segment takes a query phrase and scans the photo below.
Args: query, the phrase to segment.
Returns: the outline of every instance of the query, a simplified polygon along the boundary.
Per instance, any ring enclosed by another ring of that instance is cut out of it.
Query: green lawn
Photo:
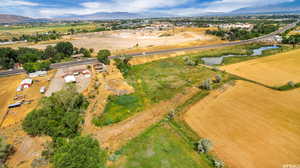
[[[217,73],[202,66],[189,66],[185,64],[182,57],[177,57],[175,58],[170,58],[140,65],[133,66],[129,72],[125,77],[127,81],[130,85],[134,87],[135,93],[129,95],[119,96],[114,96],[110,97],[108,103],[105,108],[104,113],[100,116],[94,118],[93,122],[98,126],[103,126],[118,122],[123,120],[131,116],[136,113],[141,111],[149,107],[154,104],[164,100],[169,100],[177,94],[183,92],[184,88],[195,86],[199,86],[203,80],[214,77]]]
[[[167,122],[163,122],[148,130],[144,133],[131,141],[126,145],[118,152],[117,151],[119,157],[115,160],[110,168],[171,168],[207,168],[212,167],[210,162],[206,155],[202,154],[201,155],[194,151],[194,146],[188,143],[178,134],[176,130],[171,127]]]

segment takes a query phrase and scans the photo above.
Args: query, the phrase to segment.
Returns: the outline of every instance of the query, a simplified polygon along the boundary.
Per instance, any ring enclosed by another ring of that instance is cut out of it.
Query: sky
[[[282,4],[283,3],[287,4],[288,3],[300,5],[300,0],[0,0],[0,14],[12,14],[37,18],[48,18],[69,15],[82,15],[93,14],[99,12],[118,12],[141,13],[158,13],[167,15],[184,16],[194,16],[201,15],[212,12],[230,12],[241,8],[254,7]]]

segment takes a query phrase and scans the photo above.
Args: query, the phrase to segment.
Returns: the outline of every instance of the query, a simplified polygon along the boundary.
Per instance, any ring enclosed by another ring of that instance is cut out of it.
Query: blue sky
[[[299,4],[298,0],[0,0],[0,13],[5,14],[13,14],[34,17],[47,17],[47,18],[65,15],[74,14],[82,15],[100,12],[113,12],[150,13],[156,13],[169,14],[181,16],[192,16],[204,14],[210,12],[229,12],[240,8],[260,6],[273,5],[284,3]]]

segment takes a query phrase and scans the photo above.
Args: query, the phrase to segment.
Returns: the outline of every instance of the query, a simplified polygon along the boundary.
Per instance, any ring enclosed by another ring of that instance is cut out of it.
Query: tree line
[[[45,50],[40,50],[32,48],[27,48],[23,47],[18,49],[6,48],[0,48],[0,69],[9,69],[14,68],[15,64],[19,64],[23,65],[23,68],[28,72],[33,72],[39,70],[47,70],[50,68],[50,64],[53,63],[61,62],[62,60],[70,58],[73,54],[82,54],[86,57],[90,57],[91,56],[91,52],[93,52],[93,49],[89,49],[83,48],[79,49],[73,46],[72,43],[68,42],[60,42],[55,45],[56,46],[50,46],[52,45],[47,46]]]
[[[232,28],[228,30],[221,29],[215,30],[208,30],[207,29],[206,34],[214,35],[222,38],[222,40],[227,40],[231,41],[240,40],[246,40],[250,39],[264,35],[269,34],[277,30],[278,30],[279,26],[278,25],[268,24],[257,24],[250,30],[239,28]]]

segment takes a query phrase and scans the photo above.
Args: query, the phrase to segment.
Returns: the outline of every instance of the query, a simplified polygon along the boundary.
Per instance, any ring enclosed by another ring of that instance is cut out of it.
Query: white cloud
[[[141,12],[146,12],[152,9],[159,8],[170,8],[178,6],[184,4],[188,2],[192,2],[194,0],[114,0],[111,2],[89,2],[81,3],[82,8],[52,9],[41,9],[40,11],[41,15],[46,16],[55,16],[67,14],[77,14],[81,15],[88,14],[92,14],[98,12],[130,12],[134,13]]]
[[[185,8],[181,8],[166,10],[161,10],[158,12],[169,14],[176,14],[180,16],[191,16],[200,15],[208,13],[219,12],[229,12],[242,8],[253,7],[257,7],[261,6],[272,5],[287,2],[293,2],[294,0],[244,0],[216,0],[216,1],[199,4],[199,5],[195,7]]]
[[[195,0],[113,0],[109,2],[91,1],[89,2],[81,3],[80,7],[74,8],[54,8],[42,9],[39,11],[41,16],[46,17],[50,17],[69,14],[75,14],[80,15],[91,14],[99,12],[129,12],[133,13],[144,12],[157,12],[174,15],[183,16],[188,16],[199,15],[204,14],[210,12],[230,12],[242,8],[257,6],[262,6],[276,4],[286,2],[292,2],[295,0],[217,0],[210,2],[198,2]],[[189,6],[184,8],[180,8],[182,5]]]
[[[38,6],[41,4],[32,2],[20,0],[0,0],[0,3],[2,7],[8,7],[23,6]]]

